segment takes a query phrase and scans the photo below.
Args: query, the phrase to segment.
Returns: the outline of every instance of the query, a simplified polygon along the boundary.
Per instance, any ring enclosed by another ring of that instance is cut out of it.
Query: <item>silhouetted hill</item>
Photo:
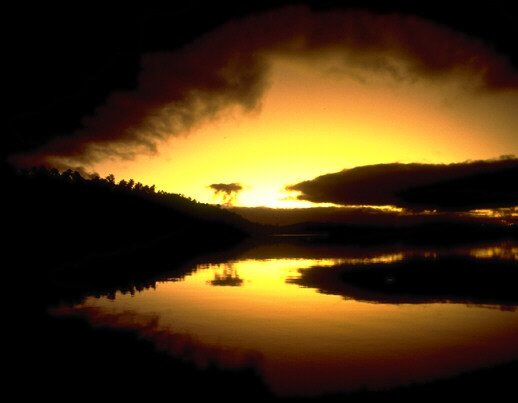
[[[47,307],[62,299],[69,303],[85,295],[153,286],[157,274],[181,267],[181,263],[201,255],[240,245],[252,235],[316,232],[324,235],[319,237],[292,237],[297,247],[324,246],[331,241],[339,247],[374,243],[413,242],[451,244],[464,241],[516,237],[516,226],[493,226],[477,223],[433,223],[406,227],[372,225],[368,226],[325,223],[308,223],[287,227],[271,227],[255,225],[226,210],[194,201],[179,195],[158,192],[152,187],[126,182],[116,185],[113,177],[86,179],[76,172],[62,173],[41,169],[19,172],[7,168],[2,170],[5,234],[3,274],[4,285],[5,322],[8,326],[7,350],[14,349],[19,353],[7,365],[25,388],[29,383],[41,394],[68,401],[79,393],[84,397],[159,397],[171,391],[172,396],[212,397],[218,394],[230,395],[236,400],[253,396],[264,401],[306,401],[302,399],[274,399],[254,372],[221,371],[211,368],[201,371],[185,363],[164,355],[130,333],[94,329],[76,318],[64,319],[47,316]],[[495,269],[491,263],[474,265],[448,259],[444,267],[434,260],[425,267],[420,262],[360,272],[348,270],[322,270],[318,278],[309,270],[299,281],[304,285],[340,295],[351,288],[361,291],[361,297],[379,300],[407,301],[409,293],[424,301],[456,296],[460,302],[493,300],[495,295],[516,300],[511,286],[516,281],[515,266],[497,266],[507,284],[506,295],[500,296],[500,288],[484,289],[487,271]],[[469,374],[454,380],[407,387],[392,391],[329,396],[322,401],[367,401],[389,397],[415,401],[424,395],[438,397],[450,393],[490,396],[494,389],[512,391],[511,377],[516,375],[516,362],[498,368]],[[458,288],[482,267],[475,292]],[[437,275],[435,282],[423,284],[414,279],[416,264],[422,273]],[[445,286],[444,279],[454,280]],[[385,282],[388,277],[399,281]]]
[[[4,267],[4,275],[38,284],[45,284],[52,280],[77,284],[78,280],[83,284],[121,284],[125,281],[152,277],[154,273],[190,258],[233,245],[249,237],[252,232],[260,230],[261,226],[252,224],[236,214],[212,205],[200,203],[180,195],[157,191],[152,187],[138,183],[122,181],[116,184],[113,177],[86,179],[74,171],[59,172],[42,168],[18,171],[8,167],[3,170],[5,231],[7,240],[5,245],[7,263]]]
[[[16,280],[27,279],[36,284],[59,284],[60,291],[95,287],[97,291],[108,292],[115,286],[123,289],[153,285],[153,275],[166,271],[186,260],[235,245],[251,236],[288,233],[299,234],[321,234],[310,242],[344,244],[415,243],[449,245],[501,239],[518,239],[517,225],[504,225],[473,221],[430,221],[412,224],[390,225],[382,220],[378,225],[371,219],[368,225],[333,222],[309,222],[292,225],[271,226],[252,223],[232,211],[212,205],[201,203],[178,194],[156,191],[154,187],[124,180],[116,184],[114,176],[87,179],[74,171],[61,172],[41,168],[19,171],[6,166],[3,170],[5,230],[7,240],[5,246],[7,263],[4,273]]]

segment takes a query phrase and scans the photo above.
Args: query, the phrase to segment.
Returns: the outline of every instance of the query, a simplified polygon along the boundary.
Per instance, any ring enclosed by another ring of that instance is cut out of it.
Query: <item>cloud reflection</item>
[[[361,266],[344,263],[331,267],[316,266],[300,270],[301,276],[297,278],[292,278],[287,281],[301,286],[318,289],[320,293],[340,295],[345,298],[376,303],[405,304],[424,304],[438,302],[498,306],[505,310],[515,310],[518,306],[518,298],[515,291],[514,285],[518,279],[518,273],[516,265],[516,248],[508,248],[495,246],[468,250],[467,255],[457,254],[443,254],[428,252],[403,259],[399,262],[390,264],[382,263]]]
[[[214,279],[209,282],[212,286],[242,286],[244,280],[240,278],[237,272],[237,268],[232,263],[222,264],[222,270],[220,273],[219,271],[214,273]]]

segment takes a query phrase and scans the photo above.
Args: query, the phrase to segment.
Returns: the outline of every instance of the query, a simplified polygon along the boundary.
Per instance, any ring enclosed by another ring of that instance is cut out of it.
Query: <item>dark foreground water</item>
[[[195,365],[201,369],[210,367],[240,369],[251,368],[258,373],[272,392],[278,396],[313,396],[354,391],[360,389],[376,390],[444,379],[518,360],[518,297],[514,281],[518,278],[518,247],[514,242],[444,249],[392,247],[350,247],[294,243],[280,237],[278,241],[250,248],[225,259],[205,260],[163,276],[151,287],[142,290],[87,298],[80,304],[59,306],[50,310],[54,316],[84,317],[95,327],[128,330],[147,342],[152,342],[157,350]]]

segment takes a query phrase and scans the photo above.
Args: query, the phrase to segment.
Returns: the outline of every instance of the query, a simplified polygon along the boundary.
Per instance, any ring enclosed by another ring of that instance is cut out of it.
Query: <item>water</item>
[[[175,271],[157,281],[154,287],[130,293],[117,292],[108,296],[86,298],[80,305],[56,307],[53,312],[58,315],[82,315],[97,326],[131,329],[141,337],[154,342],[157,349],[194,363],[202,368],[212,365],[225,368],[255,368],[275,394],[283,396],[320,394],[355,390],[360,388],[379,389],[444,378],[518,359],[518,312],[514,301],[488,302],[465,295],[457,299],[425,295],[408,303],[386,303],[379,290],[350,295],[346,291],[329,291],[318,282],[302,281],[304,274],[317,273],[317,278],[335,274],[345,269],[374,270],[378,267],[389,267],[416,257],[431,259],[444,255],[489,259],[493,262],[512,262],[511,269],[518,260],[518,248],[513,244],[501,244],[452,250],[387,248],[311,247],[279,242],[254,248],[226,260],[208,260],[194,264],[181,276]]]

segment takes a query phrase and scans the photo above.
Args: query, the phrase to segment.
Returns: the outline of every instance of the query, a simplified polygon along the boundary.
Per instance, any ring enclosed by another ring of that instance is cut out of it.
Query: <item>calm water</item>
[[[156,287],[124,294],[118,292],[111,296],[87,298],[81,305],[56,308],[53,313],[63,315],[83,315],[95,325],[132,329],[142,337],[154,341],[158,349],[196,363],[201,367],[212,365],[237,368],[251,366],[257,369],[274,392],[281,395],[315,395],[327,392],[339,392],[363,387],[382,388],[441,378],[518,359],[518,312],[513,305],[435,302],[392,304],[371,300],[356,300],[347,296],[320,292],[315,288],[297,285],[296,281],[306,269],[333,270],[337,267],[395,263],[414,256],[435,257],[445,252],[436,250],[370,249],[315,247],[278,243],[255,248],[226,261],[207,261],[193,265],[185,276],[169,275],[156,283]],[[517,245],[504,244],[472,248],[464,248],[446,252],[485,259],[518,261]]]

